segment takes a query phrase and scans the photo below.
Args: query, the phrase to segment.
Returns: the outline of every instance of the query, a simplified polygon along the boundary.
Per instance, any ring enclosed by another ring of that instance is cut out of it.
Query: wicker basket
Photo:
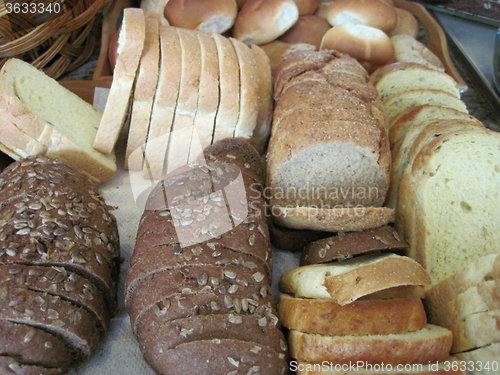
[[[15,57],[25,60],[55,79],[66,73],[71,71],[83,64],[93,53],[100,42],[101,31],[100,27],[101,11],[112,0],[0,0],[0,67],[8,58]]]

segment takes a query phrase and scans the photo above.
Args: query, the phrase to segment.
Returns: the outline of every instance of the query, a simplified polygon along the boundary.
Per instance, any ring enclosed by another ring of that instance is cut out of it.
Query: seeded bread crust
[[[21,363],[31,364],[35,363],[44,367],[56,367],[65,370],[70,366],[74,356],[74,354],[62,341],[55,336],[43,330],[24,324],[18,324],[5,320],[0,320],[0,352],[2,356],[8,356],[14,358]],[[17,337],[22,339],[18,341],[12,339]]]
[[[297,330],[301,332],[331,336],[400,334],[424,328],[427,323],[426,315],[422,301],[418,298],[405,298],[381,300],[356,301],[343,307],[332,301],[320,299],[296,298],[286,294],[281,294],[279,308],[279,315],[281,324],[289,329]]]
[[[0,356],[0,373],[5,374],[9,374],[16,373],[24,375],[62,375],[66,370],[59,368],[48,368],[40,366],[33,365],[23,364],[17,361],[17,359],[7,356]]]
[[[286,374],[288,365],[286,356],[267,346],[245,341],[230,339],[215,339],[211,340],[202,340],[184,343],[169,351],[162,353],[152,353],[149,359],[152,368],[159,373],[164,373],[167,368],[169,373],[180,374],[194,373],[201,374],[225,374],[233,372],[244,374],[279,375]]]
[[[379,228],[356,232],[340,233],[337,235],[310,243],[304,250],[300,261],[300,265],[324,263],[332,261],[340,261],[358,255],[374,252],[394,252],[404,256],[409,245],[401,237],[395,229],[389,226],[384,226]]]
[[[15,287],[0,286],[0,320],[8,320],[12,322],[38,327],[61,338],[65,344],[77,353],[76,362],[87,360],[96,350],[101,334],[96,326],[94,319],[83,309],[75,306],[59,297]]]
[[[109,327],[110,314],[107,308],[102,294],[93,283],[73,272],[69,272],[65,269],[60,267],[39,267],[14,264],[0,266],[0,285],[10,287],[10,286],[25,287],[30,290],[57,296],[74,304],[75,305],[84,309],[92,316],[103,333],[107,331]]]

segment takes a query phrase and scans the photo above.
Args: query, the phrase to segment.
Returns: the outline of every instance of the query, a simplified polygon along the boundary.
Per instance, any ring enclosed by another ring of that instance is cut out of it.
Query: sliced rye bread
[[[270,285],[270,280],[262,268],[251,270],[242,266],[227,265],[227,266],[203,265],[199,266],[185,267],[173,270],[166,270],[150,276],[138,282],[132,293],[129,313],[133,327],[137,327],[137,322],[145,311],[151,308],[156,303],[177,294],[191,295],[192,294],[213,292],[225,295],[244,296],[252,296],[255,300],[274,301]]]
[[[178,93],[177,102],[168,145],[166,160],[166,173],[172,172],[179,168],[188,164],[191,144],[194,126],[195,117],[198,105],[202,59],[200,42],[195,31],[182,28],[176,28],[179,37],[181,53],[181,79]]]
[[[197,160],[203,152],[203,149],[211,144],[215,127],[215,121],[220,99],[219,88],[219,58],[216,43],[210,34],[200,32],[196,34],[199,40],[201,51],[201,73],[199,87],[199,95],[197,108],[194,123],[194,137],[191,143],[189,155],[189,162],[191,163]],[[199,144],[195,143],[199,141]]]
[[[40,329],[24,324],[18,324],[5,320],[0,320],[0,356],[8,356],[15,359],[20,363],[35,365],[49,368],[54,367],[65,370],[72,364],[74,353],[58,338],[42,329]]]
[[[454,109],[436,105],[421,105],[408,108],[394,117],[389,125],[389,136],[391,144],[391,149],[396,142],[414,125],[426,121],[432,121],[450,119],[477,120],[471,115]]]
[[[125,170],[142,170],[144,155],[154,99],[157,87],[159,74],[160,53],[159,32],[159,23],[155,18],[147,17],[145,21],[145,35],[144,48],[141,57],[133,95],[132,106],[124,165]]]
[[[182,248],[178,245],[164,245],[149,249],[145,252],[139,253],[135,251],[131,260],[131,264],[125,280],[125,305],[128,306],[134,289],[140,281],[154,274],[170,269],[175,269],[192,266],[198,266],[212,264],[223,266],[231,264],[245,267],[251,270],[259,270],[266,273],[269,278],[272,274],[268,264],[255,256],[229,249],[214,243],[202,243],[189,247]]]
[[[5,355],[0,355],[0,373],[5,374],[13,374],[15,373],[23,375],[61,375],[65,373],[65,369],[54,367],[46,367],[29,364],[25,364],[21,363],[15,358]]]
[[[174,27],[166,26],[160,27],[160,72],[153,107],[144,158],[143,175],[146,178],[157,179],[162,177],[167,150],[176,107],[181,78],[182,60],[180,42],[178,35]]]
[[[340,233],[336,235],[316,241],[312,242],[304,248],[300,262],[300,266],[311,264],[325,263],[333,261],[339,261],[359,255],[372,252],[391,252],[406,256],[406,250],[409,246],[407,242],[403,240],[396,230],[390,226],[383,226],[378,228],[356,232]]]
[[[230,339],[215,339],[213,340],[202,340],[181,344],[174,349],[161,353],[150,353],[148,357],[149,362],[154,370],[160,373],[166,369],[173,373],[187,373],[210,374],[222,373],[227,374],[235,371],[242,374],[283,375],[287,373],[288,364],[286,356],[267,346],[245,341]]]
[[[93,145],[94,149],[105,154],[110,154],[114,148],[127,116],[129,107],[130,99],[133,95],[134,85],[135,79],[145,42],[146,26],[144,14],[143,10],[139,8],[126,8],[124,11],[122,25],[118,42],[118,55],[113,74],[113,81],[102,117]]]
[[[240,83],[240,103],[238,121],[234,130],[233,137],[242,138],[248,140],[251,138],[257,123],[259,102],[258,70],[258,66],[256,62],[255,56],[249,46],[237,39],[233,38],[229,38],[236,53],[238,60]]]
[[[191,342],[201,340],[228,339],[232,339],[250,342],[260,345],[264,345],[279,350],[286,355],[287,351],[286,340],[276,321],[272,321],[265,316],[259,318],[248,315],[230,313],[228,314],[219,314],[197,315],[186,318],[174,320],[164,324],[154,331],[149,331],[145,337],[139,337],[140,346],[141,352],[145,353],[146,357],[151,353],[165,352],[174,348],[183,343]]]
[[[222,294],[218,294],[212,291],[208,293],[201,293],[188,295],[178,294],[158,302],[143,313],[137,327],[136,336],[146,338],[150,332],[155,332],[161,327],[171,321],[188,318],[194,316],[216,314],[247,314],[259,319],[263,317],[269,318],[271,322],[278,322],[277,313],[270,299],[263,300],[252,296],[241,294],[231,297]]]
[[[238,122],[240,107],[240,73],[237,54],[229,39],[217,34],[211,34],[216,44],[219,61],[219,91],[220,99],[215,121],[215,126],[212,141],[214,143],[220,140],[233,137],[237,122]]]
[[[424,328],[427,323],[426,314],[421,300],[417,298],[408,298],[381,300],[358,301],[342,306],[331,300],[304,298],[296,298],[286,294],[281,294],[279,306],[279,316],[281,324],[289,329],[306,333],[319,334],[329,336],[343,336],[400,334],[418,330]]]
[[[86,310],[94,319],[97,325],[103,334],[109,329],[110,314],[102,294],[92,282],[73,272],[69,272],[65,269],[60,267],[42,267],[14,264],[0,266],[0,285],[9,287],[14,286],[27,288],[29,290],[45,293],[56,296]]]
[[[47,331],[59,338],[76,353],[75,361],[80,362],[89,358],[95,351],[101,335],[94,320],[85,310],[55,296],[28,290],[24,288],[0,286],[0,298],[0,320],[7,320],[15,323],[24,324]]]
[[[448,358],[452,340],[452,333],[448,329],[428,324],[425,328],[412,332],[391,335],[329,336],[303,333],[296,330],[290,331],[288,339],[291,357],[310,363],[320,363],[326,361],[338,364],[347,364],[358,361],[370,364],[426,364],[444,361]]]
[[[415,261],[410,258],[391,254],[368,254],[340,262],[328,264],[317,264],[299,267],[285,272],[279,280],[279,287],[282,292],[289,293],[297,297],[328,299],[336,301],[339,305],[345,305],[354,301],[361,297],[377,292],[399,286],[420,286],[429,284],[430,280],[424,269]],[[390,279],[386,276],[390,274]]]

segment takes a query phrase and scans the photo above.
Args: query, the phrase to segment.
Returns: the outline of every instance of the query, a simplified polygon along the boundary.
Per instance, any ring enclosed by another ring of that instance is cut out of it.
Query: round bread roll
[[[397,25],[393,30],[388,33],[389,36],[404,34],[412,36],[414,38],[416,38],[419,32],[419,24],[417,20],[413,14],[406,10],[398,8],[395,8],[397,15]]]
[[[241,9],[246,1],[247,0],[236,0],[237,6],[239,11],[240,9],[241,11]]]
[[[316,10],[319,4],[319,0],[294,0],[298,8],[299,12],[299,16],[312,15]]]
[[[382,31],[373,27],[355,24],[341,24],[330,29],[323,37],[320,49],[336,50],[349,55],[359,61],[364,68],[370,73],[382,66],[395,62],[395,56],[394,47],[389,37]]]
[[[383,0],[338,0],[330,6],[327,17],[328,22],[333,26],[335,26],[346,23],[355,24],[359,24],[376,28],[381,30],[387,33],[395,28],[397,24],[397,14],[394,6]]]
[[[216,33],[221,34],[230,29],[234,23],[238,12],[237,5],[235,0],[169,0],[164,9],[164,13],[165,17],[172,26],[198,30],[203,32]]]
[[[237,16],[233,30],[233,36],[247,44],[255,44],[259,45],[264,44],[276,39],[283,34],[295,24],[299,16],[299,12],[297,6],[293,0],[247,0]]]
[[[264,44],[260,46],[268,56],[270,60],[271,70],[273,77],[276,70],[281,61],[286,54],[291,51],[297,49],[315,50],[315,46],[308,44],[295,44],[284,42],[279,40],[275,40],[271,42]]]
[[[279,40],[290,43],[305,43],[314,45],[318,50],[320,47],[322,38],[327,31],[331,29],[330,24],[323,18],[314,15],[300,16],[298,21],[284,34],[279,38]]]
[[[419,63],[439,71],[445,71],[444,66],[440,59],[422,43],[418,41],[410,35],[401,34],[390,37],[392,43],[395,51],[395,59],[399,62],[412,62]]]
[[[332,1],[321,1],[316,10],[314,14],[315,15],[322,18],[327,19],[328,13],[330,7],[335,1],[336,0]]]

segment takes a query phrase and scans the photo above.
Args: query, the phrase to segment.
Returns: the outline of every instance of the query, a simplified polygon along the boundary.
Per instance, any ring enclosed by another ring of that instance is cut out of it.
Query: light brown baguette
[[[427,327],[413,332],[395,335],[329,336],[303,333],[296,330],[289,331],[289,342],[290,356],[298,360],[313,363],[321,363],[325,361],[343,364],[359,361],[371,364],[408,364],[417,363],[426,364],[446,360],[449,356],[452,339],[452,332],[439,326],[427,325]]]
[[[279,316],[281,324],[285,327],[302,332],[330,336],[343,336],[399,334],[424,328],[427,323],[426,314],[421,300],[417,298],[358,301],[342,306],[338,305],[335,301],[321,299],[303,298],[296,298],[286,294],[281,294],[279,305]]]

